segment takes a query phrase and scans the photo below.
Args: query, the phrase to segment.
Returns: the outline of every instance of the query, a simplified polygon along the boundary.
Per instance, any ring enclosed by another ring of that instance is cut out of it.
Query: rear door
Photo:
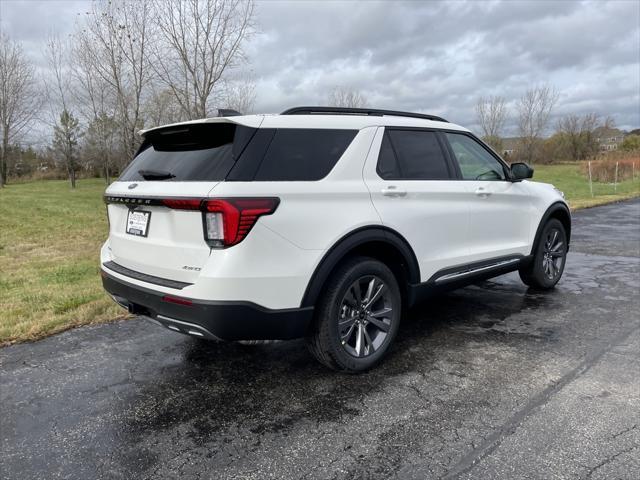
[[[466,240],[468,232],[468,210],[465,183],[456,179],[454,170],[439,134],[435,130],[387,127],[379,129],[365,166],[364,177],[374,205],[380,216],[383,224],[401,234],[413,249],[419,264],[422,281],[426,281],[438,270],[464,263],[467,255]]]
[[[187,199],[203,199],[226,176],[239,157],[256,129],[225,122],[175,126],[150,132],[146,137],[140,151],[118,180],[109,187],[105,195],[110,226],[109,245],[113,261],[126,268],[150,275],[190,283],[194,282],[211,251],[204,238],[203,219],[201,211],[167,207],[166,202]]]
[[[528,254],[530,219],[534,209],[526,185],[522,182],[510,182],[505,165],[484,146],[471,135],[461,132],[446,132],[445,136],[466,189],[470,214],[469,219],[469,242],[470,262],[518,254]]]

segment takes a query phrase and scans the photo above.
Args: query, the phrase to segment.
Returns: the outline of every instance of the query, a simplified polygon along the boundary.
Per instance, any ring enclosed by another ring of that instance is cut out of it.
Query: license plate
[[[126,233],[137,236],[147,237],[151,212],[147,211],[133,210],[129,210],[127,217]]]

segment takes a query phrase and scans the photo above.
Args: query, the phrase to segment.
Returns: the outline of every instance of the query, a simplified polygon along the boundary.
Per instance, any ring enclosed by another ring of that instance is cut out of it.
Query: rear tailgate
[[[217,183],[201,182],[177,182],[157,185],[161,182],[139,182],[133,190],[128,188],[137,182],[116,182],[109,189],[106,196],[110,228],[109,240],[113,261],[122,266],[141,273],[188,283],[194,283],[211,250],[204,240],[201,212],[171,209],[161,205],[161,199],[185,197],[184,192],[189,192],[189,197],[203,198]],[[130,212],[148,212],[145,235],[127,233],[127,222]]]
[[[169,208],[163,202],[179,199],[200,199],[208,197],[209,193],[226,175],[255,130],[225,119],[214,123],[174,126],[148,133],[138,155],[118,180],[108,188],[105,195],[110,226],[109,245],[113,262],[128,269],[148,275],[181,282],[194,283],[210,254],[210,248],[204,239],[203,216],[201,211]]]

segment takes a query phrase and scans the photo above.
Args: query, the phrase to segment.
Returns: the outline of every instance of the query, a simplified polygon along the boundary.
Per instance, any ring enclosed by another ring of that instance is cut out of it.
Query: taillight
[[[199,210],[202,203],[202,199],[163,199],[162,203],[166,206],[173,209],[192,210]]]
[[[239,243],[245,238],[260,216],[272,214],[276,209],[279,203],[279,197],[267,197],[265,198],[237,198],[215,199],[163,199],[162,204],[172,209],[191,210],[201,210],[203,214],[204,237],[208,244],[214,247],[228,247]]]
[[[207,200],[203,202],[205,214],[205,236],[210,243],[215,246],[226,247],[234,245],[240,242],[245,238],[260,216],[272,214],[279,204],[279,198],[240,198],[236,199],[219,199]]]

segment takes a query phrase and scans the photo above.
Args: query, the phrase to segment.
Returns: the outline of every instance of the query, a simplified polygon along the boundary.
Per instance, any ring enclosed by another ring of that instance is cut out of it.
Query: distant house
[[[521,140],[519,137],[508,137],[503,139],[502,140],[502,146],[501,153],[503,157],[507,158],[513,156],[517,150],[518,145]]]
[[[622,143],[625,135],[623,131],[615,128],[599,127],[594,130],[593,134],[600,151],[612,151],[617,150]]]

